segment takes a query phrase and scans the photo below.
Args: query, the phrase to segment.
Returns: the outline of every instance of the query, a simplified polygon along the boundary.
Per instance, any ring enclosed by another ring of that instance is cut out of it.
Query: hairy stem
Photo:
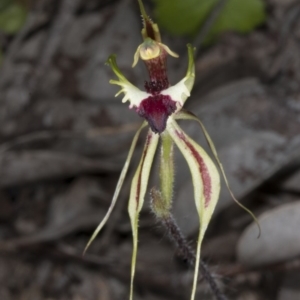
[[[158,220],[163,226],[166,230],[170,239],[174,242],[179,251],[179,255],[191,266],[194,266],[196,258],[194,252],[187,242],[185,238],[179,228],[174,218],[170,212],[169,215],[161,218],[158,217]],[[201,259],[200,264],[200,270],[203,277],[209,285],[212,292],[217,300],[226,300],[225,296],[220,290],[213,276],[210,272],[206,264]]]

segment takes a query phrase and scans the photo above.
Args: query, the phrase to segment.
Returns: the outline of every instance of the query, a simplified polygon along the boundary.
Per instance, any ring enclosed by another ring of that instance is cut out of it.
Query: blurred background
[[[104,61],[114,52],[120,68],[132,82],[142,88],[148,75],[141,62],[132,70],[133,55],[141,40],[141,19],[136,0],[0,0],[0,300],[119,300],[128,298],[132,238],[127,206],[130,183],[143,146],[143,134],[116,207],[106,226],[83,258],[82,252],[90,236],[103,217],[109,205],[132,138],[142,120],[115,96],[118,89],[108,83],[114,76]],[[170,58],[168,68],[171,83],[175,83],[184,76],[187,65],[186,44],[190,42],[197,47],[195,87],[186,107],[202,120],[215,143],[234,193],[259,219],[263,234],[257,239],[258,229],[249,215],[235,204],[223,185],[220,200],[204,241],[202,257],[228,299],[249,300],[300,300],[300,27],[300,0],[163,0],[145,1],[146,10],[160,26],[164,43],[180,55],[179,59]],[[193,272],[178,256],[176,250],[151,212],[148,195],[141,216],[135,295],[135,300],[189,299]],[[182,231],[194,248],[199,226],[195,209],[189,171],[182,157],[176,152],[176,184],[174,188],[173,210]],[[202,133],[196,124],[184,121],[183,128],[206,148]],[[200,278],[197,299],[214,299],[205,281]],[[149,188],[157,184],[157,166],[154,166]]]

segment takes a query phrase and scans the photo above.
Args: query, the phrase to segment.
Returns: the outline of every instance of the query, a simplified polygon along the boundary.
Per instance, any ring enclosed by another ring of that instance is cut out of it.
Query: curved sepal
[[[192,180],[194,188],[194,195],[196,207],[199,217],[200,227],[197,244],[195,268],[191,300],[194,300],[196,291],[199,268],[201,244],[208,225],[218,200],[220,191],[220,178],[216,167],[205,151],[193,140],[187,135],[184,132],[172,118],[169,118],[167,129],[172,138],[186,160],[192,176]]]
[[[194,56],[195,48],[191,47],[193,46],[189,44],[187,45],[188,49],[188,66],[187,70],[186,75],[183,79],[176,84],[161,92],[161,94],[170,96],[172,100],[179,102],[181,106],[183,106],[185,102],[190,95],[190,93],[193,87],[195,79],[195,67]]]
[[[194,84],[195,78],[195,60],[194,62],[195,48],[190,44],[187,45],[188,49],[188,66],[185,78],[186,78],[185,84],[189,90],[190,92],[192,89]]]
[[[119,68],[116,62],[116,57],[115,55],[111,55],[108,59],[106,63],[106,64],[110,66],[115,74],[118,78],[118,80],[110,80],[110,83],[113,84],[121,86],[121,90],[115,95],[116,98],[119,94],[124,93],[124,96],[122,100],[123,103],[129,100],[130,104],[129,108],[138,107],[142,101],[150,96],[150,94],[140,90],[131,83],[128,81]]]
[[[139,214],[144,202],[144,199],[146,191],[151,168],[158,143],[159,139],[159,135],[152,132],[152,130],[149,130],[144,148],[140,162],[131,184],[130,197],[129,199],[128,210],[131,222],[132,231],[133,237],[133,249],[131,267],[131,275],[130,296],[130,300],[132,300],[133,296],[133,283],[135,272],[136,260],[137,254],[138,232],[138,224]]]
[[[106,223],[111,214],[116,203],[121,189],[127,173],[131,159],[137,143],[137,141],[142,130],[147,124],[148,123],[144,122],[143,123],[136,133],[133,139],[129,152],[122,170],[115,190],[110,206],[105,216],[94,232],[87,244],[84,250],[83,254],[86,254],[85,253],[89,247],[101,230]]]
[[[261,234],[261,230],[258,219],[255,216],[251,211],[237,200],[232,191],[229,184],[225,171],[221,162],[218,155],[217,151],[213,142],[203,123],[192,113],[187,111],[182,110],[176,115],[176,119],[187,120],[192,120],[197,122],[200,126],[204,134],[206,140],[212,152],[221,172],[225,182],[227,188],[232,199],[243,209],[252,217],[254,221],[257,225],[259,230],[258,237],[259,238]]]

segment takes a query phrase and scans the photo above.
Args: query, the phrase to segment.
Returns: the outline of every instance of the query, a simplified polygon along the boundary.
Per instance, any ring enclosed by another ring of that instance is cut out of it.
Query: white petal
[[[167,89],[162,91],[161,94],[170,96],[170,98],[174,101],[179,102],[182,107],[186,99],[190,96],[190,92],[186,85],[185,86],[185,81],[188,79],[185,77],[175,85],[170,87]]]
[[[110,80],[110,83],[113,84],[118,85],[122,87],[121,90],[114,96],[116,97],[122,93],[123,91],[124,95],[122,102],[124,103],[129,100],[130,104],[130,108],[134,107],[134,106],[138,107],[142,101],[152,95],[148,93],[143,91],[142,91],[130,83],[128,82],[123,82],[114,80]]]
[[[117,65],[116,61],[116,57],[115,55],[111,55],[107,60],[107,64],[110,65],[113,71],[118,78],[118,80],[110,80],[111,85],[112,84],[118,85],[122,88],[121,89],[116,95],[117,97],[120,93],[124,92],[124,96],[122,100],[123,103],[129,100],[130,104],[130,108],[134,107],[134,106],[138,107],[140,105],[141,101],[147,98],[152,95],[142,91],[129,82],[120,70]]]
[[[178,111],[182,107],[189,96],[194,84],[195,76],[194,52],[195,49],[190,45],[188,45],[188,68],[185,77],[175,85],[170,87],[167,89],[161,92],[161,94],[165,95],[169,95],[173,101],[175,101],[179,104]]]

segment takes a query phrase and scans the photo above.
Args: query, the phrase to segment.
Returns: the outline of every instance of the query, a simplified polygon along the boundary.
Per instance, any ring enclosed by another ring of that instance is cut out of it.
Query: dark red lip
[[[176,102],[171,99],[169,95],[162,95],[158,94],[158,95],[151,96],[143,100],[140,105],[136,110],[139,115],[147,120],[153,132],[161,134],[165,130],[168,117],[176,111]]]

